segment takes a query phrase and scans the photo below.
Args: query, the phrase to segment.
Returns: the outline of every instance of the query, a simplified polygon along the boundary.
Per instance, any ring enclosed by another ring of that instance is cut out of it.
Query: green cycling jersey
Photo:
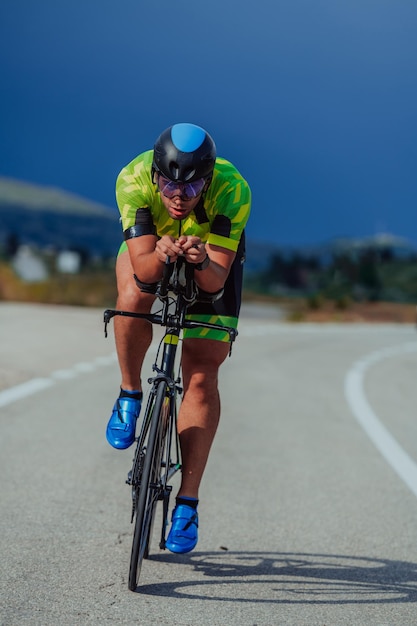
[[[219,157],[216,160],[212,181],[195,208],[188,217],[182,220],[175,220],[171,218],[163,205],[157,185],[152,180],[152,171],[153,151],[149,150],[139,155],[123,168],[116,181],[116,197],[121,217],[122,226],[126,239],[144,234],[152,233],[160,237],[167,234],[172,236],[187,235],[198,236],[204,242],[225,248],[236,252],[250,212],[251,196],[249,185],[234,166],[228,161]]]

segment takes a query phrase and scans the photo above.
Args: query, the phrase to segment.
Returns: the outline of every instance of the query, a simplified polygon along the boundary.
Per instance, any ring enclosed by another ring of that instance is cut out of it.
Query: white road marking
[[[417,465],[398,443],[378,418],[367,401],[363,387],[364,378],[368,369],[377,362],[390,357],[417,351],[417,342],[411,342],[376,351],[356,362],[346,375],[345,382],[345,394],[349,405],[355,417],[379,451],[417,498]]]
[[[54,381],[50,378],[35,378],[26,382],[0,392],[0,407],[5,406],[11,403],[38,392],[54,384]]]
[[[116,354],[114,353],[106,357],[100,357],[96,358],[91,362],[81,362],[76,364],[70,368],[57,370],[51,373],[48,377],[40,378],[35,378],[0,392],[0,407],[6,406],[21,399],[38,392],[55,384],[59,381],[72,379],[84,373],[89,373],[101,367],[115,363],[117,361]]]
[[[90,362],[81,362],[76,364],[69,368],[56,370],[46,377],[39,378],[35,378],[0,392],[0,407],[6,406],[12,403],[42,390],[55,384],[59,381],[69,380],[86,373],[90,373],[101,367],[103,367],[117,363],[117,357],[115,352],[107,356],[96,357]],[[150,348],[155,350],[159,344],[159,341],[153,341]]]

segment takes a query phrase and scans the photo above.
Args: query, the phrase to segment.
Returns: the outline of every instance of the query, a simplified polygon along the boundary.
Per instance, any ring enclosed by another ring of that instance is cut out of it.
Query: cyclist
[[[116,183],[116,195],[125,239],[119,251],[116,266],[118,296],[117,308],[143,313],[150,311],[167,255],[174,261],[181,255],[195,266],[195,280],[200,290],[215,294],[213,303],[195,303],[189,310],[190,318],[236,327],[240,306],[244,252],[244,230],[250,211],[251,193],[247,183],[233,165],[225,159],[216,157],[215,142],[203,128],[189,123],[179,123],[163,131],[156,141],[153,149],[142,153],[121,170]],[[166,545],[171,552],[183,553],[194,549],[198,538],[198,491],[220,416],[220,402],[218,390],[218,370],[229,352],[228,336],[226,332],[203,329],[184,330],[182,365],[184,393],[178,419],[178,426],[182,455],[182,477]],[[115,340],[121,375],[121,389],[107,427],[106,438],[114,448],[125,449],[134,442],[136,422],[140,411],[142,398],[141,367],[152,338],[152,325],[145,320],[117,317],[114,323]]]

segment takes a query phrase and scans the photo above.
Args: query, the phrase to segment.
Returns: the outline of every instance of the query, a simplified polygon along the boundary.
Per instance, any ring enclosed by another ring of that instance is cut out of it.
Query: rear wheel
[[[157,502],[161,495],[161,468],[165,434],[167,395],[166,384],[162,380],[157,387],[154,404],[146,409],[151,411],[151,417],[148,421],[145,416],[144,423],[148,423],[148,432],[141,434],[142,441],[136,463],[139,469],[139,475],[133,484],[134,494],[134,530],[129,573],[129,589],[134,591],[138,585],[143,558],[147,558],[151,539],[153,522]]]

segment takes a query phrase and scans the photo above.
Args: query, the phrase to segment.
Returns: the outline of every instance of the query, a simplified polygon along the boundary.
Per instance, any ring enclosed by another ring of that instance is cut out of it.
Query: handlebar
[[[169,290],[169,283],[174,269],[175,263],[171,263],[169,255],[168,257],[167,255],[164,266],[163,275],[159,285],[158,294],[159,299],[163,299],[167,297]]]
[[[148,322],[170,328],[178,329],[204,328],[223,331],[228,333],[231,346],[237,336],[238,332],[235,328],[209,323],[184,319],[186,311],[198,298],[198,290],[194,281],[194,264],[189,263],[182,257],[178,257],[177,261],[172,263],[168,255],[165,261],[162,279],[159,283],[156,294],[163,304],[162,313],[138,313],[120,310],[108,309],[104,311],[104,333],[107,338],[107,325],[114,316],[123,316],[147,320]],[[169,294],[170,290],[177,297],[175,313],[169,313]],[[213,295],[213,301],[221,296],[222,291]]]
[[[143,319],[153,324],[170,327],[175,327],[176,315],[168,315],[166,323],[163,318],[163,314],[159,313],[154,314],[152,313],[138,313],[121,310],[106,309],[104,312],[105,336],[107,338],[107,326],[111,319],[116,316],[129,317]],[[189,320],[184,319],[180,328],[189,329],[202,327],[201,328],[212,329],[227,332],[229,335],[230,341],[233,342],[236,338],[239,332],[235,328],[207,322]]]

